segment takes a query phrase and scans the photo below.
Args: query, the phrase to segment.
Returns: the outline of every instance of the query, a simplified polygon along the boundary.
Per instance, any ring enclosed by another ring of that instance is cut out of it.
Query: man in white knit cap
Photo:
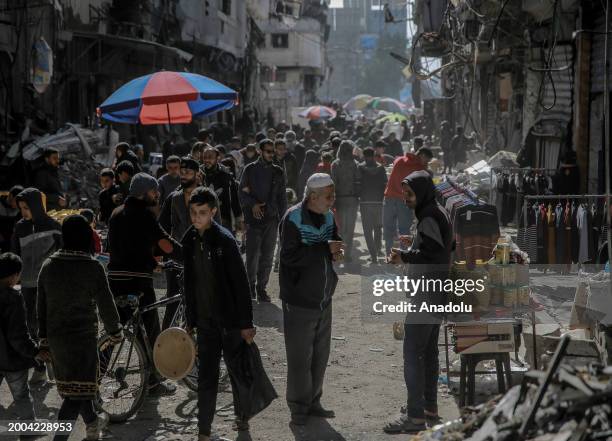
[[[290,208],[283,218],[280,227],[281,246],[279,279],[280,283],[280,294],[283,304],[284,331],[287,359],[287,400],[291,413],[291,424],[296,425],[305,425],[309,416],[328,418],[334,417],[334,411],[324,409],[320,402],[324,377],[330,350],[332,314],[332,298],[338,279],[332,261],[341,260],[343,255],[342,245],[331,209],[335,200],[334,184],[329,174],[317,173],[308,178],[303,201]]]

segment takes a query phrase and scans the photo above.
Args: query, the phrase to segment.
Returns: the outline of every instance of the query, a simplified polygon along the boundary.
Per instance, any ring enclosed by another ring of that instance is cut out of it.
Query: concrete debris
[[[54,148],[58,150],[61,156],[68,154],[80,154],[84,158],[91,159],[94,154],[107,153],[118,138],[117,133],[109,129],[99,129],[93,130],[84,128],[77,124],[66,124],[63,128],[59,130],[54,134],[47,134],[37,139],[26,145],[23,149],[23,156],[25,160],[33,161],[41,157],[47,148]]]
[[[88,158],[83,158],[80,154],[69,153],[62,156],[64,164],[60,167],[60,178],[64,180],[64,185],[71,202],[71,206],[77,206],[81,208],[98,208],[98,194],[100,190],[99,181],[99,173],[104,166],[101,164]]]
[[[531,371],[525,375],[523,382],[509,390],[503,397],[499,396],[477,407],[465,407],[461,419],[443,424],[418,434],[413,440],[424,441],[452,441],[456,440],[491,441],[504,440],[563,441],[572,439],[584,441],[588,440],[609,439],[612,435],[612,408],[610,404],[612,397],[611,369],[595,364],[577,368],[562,362],[571,340],[566,336],[561,339],[547,372]]]

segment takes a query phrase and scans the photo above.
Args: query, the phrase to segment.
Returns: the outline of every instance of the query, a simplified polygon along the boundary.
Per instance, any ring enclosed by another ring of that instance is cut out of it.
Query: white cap
[[[325,173],[315,173],[309,177],[306,184],[307,188],[311,189],[315,189],[322,188],[334,185],[334,183],[330,175]]]

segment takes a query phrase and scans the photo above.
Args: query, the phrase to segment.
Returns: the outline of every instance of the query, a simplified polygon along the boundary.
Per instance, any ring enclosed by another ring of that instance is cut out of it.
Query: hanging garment
[[[551,204],[549,204],[546,210],[547,237],[547,260],[549,265],[554,265],[556,262],[556,234],[555,212]]]
[[[547,234],[546,215],[545,210],[543,205],[541,206],[537,206],[536,212],[537,226],[537,234],[539,239],[541,239],[537,241],[537,260],[538,264],[547,264]]]
[[[581,203],[577,209],[577,227],[579,234],[579,250],[578,263],[586,263],[590,260],[589,255],[589,216],[588,209],[584,207]]]
[[[559,201],[554,210],[555,222],[556,252],[556,264],[563,264],[567,263],[566,259],[567,257],[566,246],[567,236],[565,228],[565,219],[563,207]]]
[[[565,256],[564,263],[571,265],[572,261],[572,212],[571,205],[568,200],[566,204],[564,211],[563,220],[564,224],[566,241],[565,250]]]
[[[577,224],[577,217],[578,207],[576,203],[572,201],[571,210],[571,253],[572,263],[579,263],[579,255],[580,237]]]

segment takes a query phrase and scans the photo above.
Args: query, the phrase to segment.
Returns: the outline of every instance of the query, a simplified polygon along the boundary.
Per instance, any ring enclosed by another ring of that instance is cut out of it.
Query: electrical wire
[[[554,52],[556,47],[558,34],[556,28],[556,24],[558,0],[555,0],[553,7],[553,14],[551,26],[552,39],[552,43],[549,50],[548,55],[544,63],[546,72],[542,76],[538,92],[538,96],[537,100],[539,105],[546,111],[550,111],[555,107],[557,100],[557,93],[555,84],[551,69],[554,57]],[[545,83],[547,76],[553,93],[553,100],[551,106],[546,106],[544,103],[543,94],[545,87]]]
[[[506,6],[509,2],[511,0],[505,0],[502,4],[499,12],[496,19],[495,24],[492,31],[487,44],[490,45],[496,33],[496,30],[499,24],[502,15]],[[555,5],[556,3],[557,0],[555,0]]]

